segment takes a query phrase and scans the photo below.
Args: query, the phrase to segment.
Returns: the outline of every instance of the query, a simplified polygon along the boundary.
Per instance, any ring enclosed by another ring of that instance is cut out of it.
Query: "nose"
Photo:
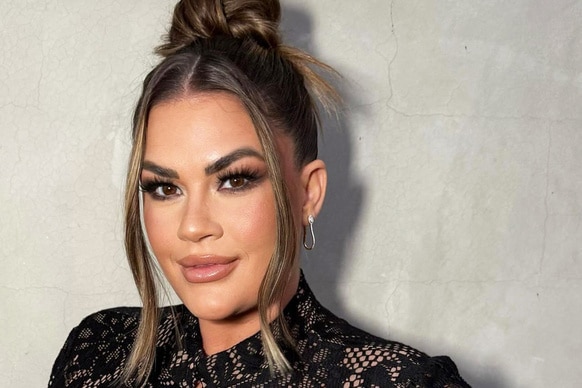
[[[217,239],[221,237],[223,232],[220,224],[216,219],[214,212],[212,210],[212,206],[207,199],[198,197],[190,196],[183,209],[183,212],[178,230],[178,237],[184,241],[198,242],[207,239]]]

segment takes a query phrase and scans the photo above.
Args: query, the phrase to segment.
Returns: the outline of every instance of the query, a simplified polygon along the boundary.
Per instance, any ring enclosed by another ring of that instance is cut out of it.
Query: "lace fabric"
[[[297,294],[283,311],[295,343],[295,348],[283,345],[284,352],[292,366],[293,372],[286,376],[272,376],[264,356],[259,333],[222,352],[208,356],[204,354],[197,320],[184,305],[174,306],[175,321],[170,307],[163,308],[163,317],[160,323],[156,352],[156,363],[145,387],[271,387],[276,386],[299,387],[469,387],[459,375],[455,364],[446,356],[432,357],[404,344],[379,338],[353,327],[330,312],[318,303],[302,275]],[[70,334],[53,367],[48,387],[98,387],[115,386],[130,352],[139,320],[140,308],[115,308],[93,314],[86,318]]]

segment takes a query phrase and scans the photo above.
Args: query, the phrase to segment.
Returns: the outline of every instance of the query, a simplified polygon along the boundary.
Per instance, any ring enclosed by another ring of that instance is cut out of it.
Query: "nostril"
[[[211,212],[206,209],[201,209],[199,206],[197,211],[187,210],[182,218],[178,231],[178,236],[181,240],[186,241],[197,242],[209,238],[218,238],[221,234],[221,229],[219,224],[210,216]]]

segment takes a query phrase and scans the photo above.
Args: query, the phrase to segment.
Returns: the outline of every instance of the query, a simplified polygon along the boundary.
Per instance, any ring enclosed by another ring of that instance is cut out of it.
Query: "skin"
[[[147,234],[154,253],[166,277],[176,293],[192,314],[198,317],[205,353],[212,354],[225,350],[257,332],[260,328],[257,307],[257,297],[259,288],[275,246],[276,236],[276,211],[274,197],[260,143],[249,115],[236,97],[225,93],[212,93],[187,96],[153,106],[149,116],[143,170],[140,179],[144,188],[144,217]],[[321,160],[315,160],[298,169],[294,164],[293,143],[286,137],[282,135],[276,137],[277,148],[281,159],[283,176],[290,190],[290,199],[297,226],[306,225],[309,213],[315,216],[320,212],[325,192],[326,180],[325,166]],[[184,271],[184,259],[205,260],[210,257],[210,261],[222,261],[228,269],[225,276],[213,281],[193,282]],[[285,306],[296,292],[299,278],[299,260],[296,260],[280,305]],[[273,320],[279,313],[278,305],[273,305],[268,313]],[[301,226],[294,232],[301,236]]]

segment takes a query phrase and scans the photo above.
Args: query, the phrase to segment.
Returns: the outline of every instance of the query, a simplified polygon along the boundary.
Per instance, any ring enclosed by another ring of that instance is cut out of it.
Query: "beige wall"
[[[582,297],[582,110],[582,3],[562,1],[407,1],[284,0],[284,28],[290,41],[308,49],[343,72],[347,109],[339,124],[330,120],[321,146],[332,180],[325,212],[317,221],[318,247],[304,259],[305,273],[320,299],[336,312],[369,331],[414,345],[431,354],[448,353],[474,387],[519,387],[574,386],[582,379],[581,358]],[[121,199],[131,111],[142,77],[156,60],[150,53],[168,22],[172,1],[3,0],[0,6],[0,258],[3,264],[0,273],[0,381],[11,387],[45,386],[52,363],[69,330],[85,315],[102,308],[139,303],[121,248]]]

